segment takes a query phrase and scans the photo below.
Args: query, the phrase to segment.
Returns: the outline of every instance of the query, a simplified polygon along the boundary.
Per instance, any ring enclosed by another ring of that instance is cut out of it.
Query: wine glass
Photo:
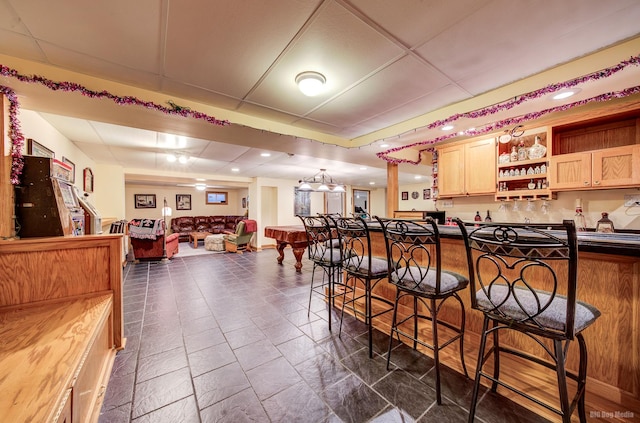
[[[527,212],[534,212],[535,210],[535,204],[531,199],[527,199],[527,204],[525,210]]]
[[[541,207],[541,210],[544,215],[546,215],[549,213],[550,209],[551,208],[548,200],[543,200]]]
[[[506,212],[507,210],[507,206],[505,202],[506,201],[501,201],[498,210],[498,212]]]
[[[514,199],[514,203],[512,209],[513,212],[519,212],[520,210],[519,201],[518,199]]]

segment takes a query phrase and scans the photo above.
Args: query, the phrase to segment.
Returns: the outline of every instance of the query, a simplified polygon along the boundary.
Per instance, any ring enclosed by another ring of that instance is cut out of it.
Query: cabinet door
[[[578,189],[591,187],[591,153],[574,153],[572,154],[564,154],[551,157],[548,171],[549,177],[549,185],[552,190],[567,189]]]
[[[593,188],[600,187],[629,186],[640,183],[640,146],[631,145],[622,147],[606,149],[593,152],[592,184]]]
[[[438,172],[438,180],[439,196],[443,197],[455,195],[465,195],[464,182],[464,178],[465,174],[464,169],[465,162],[464,157],[464,145],[456,145],[458,146],[446,147],[438,150],[439,154]]]
[[[496,153],[495,139],[480,140],[465,144],[465,194],[494,194],[496,191]]]

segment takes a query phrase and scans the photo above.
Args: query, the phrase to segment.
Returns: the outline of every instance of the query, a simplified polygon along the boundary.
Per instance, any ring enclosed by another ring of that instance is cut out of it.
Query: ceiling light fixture
[[[309,96],[315,96],[319,94],[323,91],[324,86],[326,82],[326,78],[321,74],[317,72],[309,71],[304,72],[300,73],[295,77],[295,81],[299,89],[304,95]]]
[[[203,191],[206,189],[206,184],[200,183],[196,183],[195,186],[196,190]]]
[[[576,94],[582,90],[574,86],[574,88],[564,89],[553,95],[552,98],[554,100],[560,100],[568,98]]]
[[[455,127],[452,125],[446,125],[442,127],[441,126],[441,130],[446,131],[453,129]]]
[[[338,182],[334,180],[331,176],[326,173],[326,169],[320,169],[320,172],[311,177],[300,179],[298,189],[304,191],[338,192],[345,192],[344,184]],[[315,189],[312,185],[319,184]]]
[[[188,157],[184,155],[181,155],[178,159],[179,163],[183,164],[187,163],[188,159]]]

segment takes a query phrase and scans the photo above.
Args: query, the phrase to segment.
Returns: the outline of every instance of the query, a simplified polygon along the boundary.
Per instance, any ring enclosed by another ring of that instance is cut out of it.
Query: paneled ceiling
[[[247,177],[275,177],[296,180],[325,168],[336,180],[360,186],[386,186],[386,164],[376,153],[441,136],[440,128],[426,128],[430,123],[457,113],[473,110],[613,65],[640,51],[640,0],[518,0],[279,0],[275,1],[149,0],[82,1],[0,0],[0,63],[24,74],[38,74],[54,81],[76,82],[92,90],[104,90],[166,105],[168,101],[231,122],[222,128],[197,119],[175,116],[137,106],[121,106],[107,100],[90,99],[76,92],[58,92],[42,85],[22,83],[11,77],[0,77],[0,83],[16,90],[24,109],[36,111],[96,162],[123,166],[128,182],[183,183],[200,176],[215,185],[223,180],[244,184]],[[582,98],[639,84],[637,65],[618,77],[582,85]],[[297,90],[294,79],[298,73],[311,70],[322,73],[327,79],[325,90],[317,97],[306,97]],[[426,172],[426,167],[400,165],[400,183],[411,183]],[[622,45],[628,46],[619,53],[589,61],[589,55]],[[188,155],[187,164],[170,164],[165,160],[169,151]],[[539,98],[518,112],[546,108]]]

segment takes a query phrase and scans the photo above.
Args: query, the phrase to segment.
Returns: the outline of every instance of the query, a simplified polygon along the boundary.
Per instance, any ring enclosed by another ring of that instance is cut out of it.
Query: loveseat
[[[189,233],[194,231],[207,232],[214,234],[231,233],[235,232],[237,223],[246,218],[243,216],[182,216],[171,219],[171,232],[179,234],[179,241],[189,241]]]

